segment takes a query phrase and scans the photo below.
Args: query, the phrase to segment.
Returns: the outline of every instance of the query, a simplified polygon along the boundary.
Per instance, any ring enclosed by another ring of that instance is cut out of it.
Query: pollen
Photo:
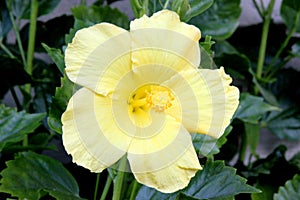
[[[151,92],[147,94],[146,100],[151,108],[155,109],[155,111],[159,112],[163,112],[167,109],[172,106],[172,102],[174,99],[174,97],[170,91],[170,90],[162,86],[152,85],[151,87],[150,85],[151,91]]]
[[[163,86],[155,85],[146,85],[137,89],[130,97],[128,103],[130,106],[133,113],[137,110],[142,110],[146,112],[147,112],[151,109],[153,109],[157,112],[164,112],[164,111],[172,106],[172,101],[174,100],[174,96],[173,95],[169,89]]]

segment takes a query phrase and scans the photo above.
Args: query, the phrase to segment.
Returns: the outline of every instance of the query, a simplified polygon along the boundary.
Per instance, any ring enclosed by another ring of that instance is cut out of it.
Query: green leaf
[[[226,67],[226,71],[232,76],[235,78],[233,79],[238,79],[238,78],[242,80],[247,79],[247,77],[245,77],[250,75],[248,71],[251,65],[251,61],[250,60],[246,55],[239,52],[228,42],[226,41],[219,41],[212,47],[214,47],[215,57],[214,59],[217,65]]]
[[[246,140],[247,145],[249,145],[251,154],[253,155],[257,155],[256,150],[257,147],[259,142],[260,129],[260,125],[256,124],[253,124],[245,122],[244,124],[245,128]]]
[[[259,90],[262,95],[266,100],[267,101],[271,104],[275,106],[278,106],[279,105],[276,98],[273,93],[262,86],[261,85],[257,80],[255,76],[256,75],[253,75],[253,79],[252,80],[255,85]]]
[[[127,16],[119,11],[118,9],[113,9],[108,6],[98,6],[94,5],[89,7],[83,6],[72,7],[72,13],[75,19],[74,26],[66,36],[65,39],[65,43],[67,44],[71,42],[76,32],[80,29],[91,26],[95,24],[103,22],[107,22],[112,23],[123,28],[128,29],[129,25],[129,21]]]
[[[257,184],[254,186],[262,191],[261,193],[255,193],[251,194],[251,200],[273,200],[273,195],[275,191],[276,193],[276,187],[272,185],[266,184]]]
[[[38,16],[39,16],[45,15],[52,12],[57,6],[59,4],[61,0],[50,0],[52,1],[46,0],[40,0],[38,1],[39,5]]]
[[[210,52],[207,52],[206,49],[204,49],[201,45],[203,44],[200,44],[201,61],[200,64],[199,68],[202,69],[216,69],[218,68],[215,63],[214,60],[210,54]],[[212,52],[211,49],[210,51]]]
[[[223,161],[213,161],[209,159],[204,166],[203,170],[198,172],[194,178],[190,182],[189,186],[182,191],[185,194],[192,197],[200,199],[209,199],[216,198],[231,197],[238,194],[243,193],[256,193],[260,191],[255,188],[246,184],[246,179],[236,175],[236,169],[231,167],[225,166]]]
[[[1,39],[6,36],[7,33],[11,30],[12,26],[11,20],[10,19],[8,10],[0,7],[1,8],[0,21],[0,39]]]
[[[278,137],[282,139],[295,140],[300,140],[300,113],[299,109],[293,107],[284,110],[281,112],[274,112],[266,119],[266,123],[269,130],[275,134]]]
[[[7,143],[18,142],[22,140],[23,140],[24,136],[28,134],[33,132],[40,124],[40,121],[45,117],[45,113],[35,114],[30,114],[23,112],[25,111],[17,112],[15,109],[6,107],[4,105],[0,105],[0,151],[2,150]]]
[[[7,3],[9,8],[11,8],[14,15],[15,16],[19,19],[30,19],[31,5],[31,0],[6,0]],[[38,11],[38,16],[41,16],[49,13],[53,10],[54,10],[57,5],[59,4],[60,0],[50,0],[52,1],[46,0],[39,0],[38,2],[39,6]]]
[[[89,26],[102,22],[107,22],[112,23],[118,26],[123,28],[128,29],[129,21],[127,16],[119,11],[118,9],[114,9],[108,6],[96,6],[94,5],[89,7],[85,6],[81,6],[73,7],[72,9],[72,13],[75,19],[82,21],[85,25],[86,27]]]
[[[223,54],[233,54],[238,55],[240,54],[235,47],[231,45],[228,41],[219,41],[214,45],[215,49],[214,48],[215,52],[215,56],[217,57],[219,57]]]
[[[207,10],[201,14],[191,19],[190,23],[195,25],[201,29],[202,35],[211,35],[214,39],[223,40],[230,37],[235,30],[238,26],[238,21],[241,11],[240,0],[217,0],[219,1],[214,1],[213,5]]]
[[[45,44],[43,42],[42,45],[44,47],[48,54],[52,59],[57,66],[61,73],[64,74],[65,63],[64,60],[64,56],[61,51],[60,49],[52,48],[51,48]]]
[[[2,179],[0,181],[0,191],[3,192],[8,193],[21,199],[40,199],[45,192],[57,199],[66,200],[81,199],[79,196],[79,189],[77,184],[75,180],[69,172],[64,168],[62,164],[55,160],[49,157],[31,152],[26,152],[19,154],[19,156],[13,160],[6,162],[7,168],[1,172]]]
[[[289,163],[294,166],[300,171],[300,152],[297,153],[297,154],[293,156],[291,160],[290,159]]]
[[[214,198],[211,200],[235,200],[235,198],[233,197],[222,197],[218,198]]]
[[[231,132],[232,128],[232,126],[228,126],[225,131],[223,135],[218,139],[212,137],[205,134],[192,134],[192,136],[193,144],[197,152],[198,153],[205,156],[210,156],[219,153],[222,146],[222,145],[226,143],[227,139],[227,135]]]
[[[53,137],[54,136],[53,134],[45,133],[41,132],[41,133],[34,134],[30,136],[29,140],[29,144],[33,145],[46,146],[47,146]]]
[[[295,175],[292,180],[290,180],[286,182],[284,187],[280,187],[278,193],[274,195],[274,200],[285,200],[300,199],[300,175]]]
[[[299,33],[300,31],[300,1],[298,0],[283,0],[281,6],[280,13],[283,20],[283,21],[288,28],[288,29],[292,30],[291,29],[295,28],[295,31]]]
[[[50,128],[58,133],[62,134],[62,127],[61,116],[62,114],[65,110],[67,106],[68,102],[72,95],[75,89],[74,83],[73,83],[68,79],[66,75],[64,75],[64,76],[61,80],[61,84],[62,86],[56,89],[55,95],[52,99],[52,101],[50,107],[49,115],[47,121],[48,119],[48,124]]]
[[[174,200],[179,199],[185,195],[186,196],[193,199],[227,199],[233,199],[233,196],[242,193],[256,193],[260,191],[255,188],[251,186],[246,184],[246,179],[236,175],[236,169],[229,167],[225,166],[223,161],[213,161],[209,159],[202,170],[196,173],[195,177],[192,178],[188,186],[184,189],[176,193],[170,194],[164,194],[159,192],[154,189],[144,186],[139,190],[136,200],[142,200],[146,197],[151,200],[157,200],[155,199],[166,200]]]
[[[6,3],[9,10],[12,11],[13,14],[16,18],[21,19],[25,14],[26,12],[27,16],[30,16],[30,0],[6,0]],[[29,17],[26,18],[29,19]]]
[[[212,37],[207,35],[204,42],[200,42],[200,46],[201,60],[199,68],[204,69],[217,69],[217,67],[214,62],[213,55],[214,52],[211,49],[211,47],[216,43],[210,39]]]
[[[134,12],[135,16],[140,17],[145,13],[149,16],[158,11],[165,9],[171,10],[175,12],[180,16],[181,20],[186,22],[190,20],[192,18],[202,13],[212,6],[214,0],[160,0],[154,0],[147,2],[150,4],[145,3],[145,1],[135,1],[131,0],[131,6]]]
[[[213,52],[211,49],[211,47],[216,43],[210,39],[212,39],[212,37],[207,35],[206,37],[205,35],[205,39],[204,42],[200,42],[200,46],[204,49],[204,51],[211,56],[212,56]]]
[[[173,200],[176,198],[172,197],[172,194],[168,194],[162,193],[152,188],[150,188],[146,186],[142,186],[137,195],[135,199],[136,200],[144,200],[146,196],[147,198],[147,200]]]
[[[190,9],[186,12],[185,16],[180,20],[182,20],[186,22],[190,20],[192,18],[202,13],[208,9],[210,7],[211,7],[214,1],[215,0],[191,0],[189,1]]]
[[[171,4],[171,9],[168,9],[174,11],[179,15],[180,19],[183,19],[185,16],[187,12],[190,8],[189,0],[173,0]]]
[[[251,95],[252,94],[246,93],[242,93],[240,97],[240,103],[238,108],[234,116],[234,117],[246,122],[254,124],[258,123],[258,122],[261,118],[263,114],[270,111],[279,110],[278,108],[264,102],[263,98]]]

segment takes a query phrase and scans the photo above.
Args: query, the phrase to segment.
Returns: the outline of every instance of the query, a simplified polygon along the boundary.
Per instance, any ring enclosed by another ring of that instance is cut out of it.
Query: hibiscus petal
[[[234,86],[230,86],[232,80],[230,76],[226,75],[223,68],[216,70],[203,69],[199,70],[186,70],[179,73],[163,84],[172,89],[177,96],[179,100],[182,113],[182,124],[191,132],[207,134],[218,139],[223,134],[225,129],[229,124],[232,117],[238,105],[239,93],[238,89]],[[169,114],[173,116],[178,116],[177,112],[173,113],[170,109]]]
[[[97,94],[87,89],[83,88],[76,92],[70,100],[67,109],[63,114],[62,119],[63,127],[63,143],[66,150],[69,154],[71,154],[75,163],[89,169],[94,172],[100,172],[104,169],[110,166],[120,159],[125,154],[130,143],[131,138],[118,128],[117,124],[115,123],[111,105],[111,99]]]
[[[192,25],[187,24],[183,22],[180,22],[180,19],[177,13],[174,12],[169,10],[163,10],[153,14],[153,16],[149,17],[145,15],[138,19],[133,20],[130,25],[130,30],[142,29],[149,28],[154,28],[165,29],[177,32],[187,37],[196,42],[198,42],[201,36],[201,34],[198,28]]]
[[[152,64],[157,64],[174,68],[177,71],[185,67],[187,62],[194,67],[198,67],[200,63],[200,54],[198,42],[200,38],[200,30],[194,26],[180,22],[179,16],[175,12],[164,10],[154,14],[152,17],[144,16],[131,22],[130,27],[130,32],[132,40],[132,63],[133,67],[137,67]]]
[[[120,78],[131,69],[130,52],[130,37],[129,32],[112,24],[106,23],[101,23],[78,31],[72,41],[68,46],[65,53],[66,72],[71,81],[86,87],[100,94],[106,95],[112,91]]]
[[[190,180],[201,167],[198,160],[196,153],[192,144],[190,135],[184,128],[174,121],[168,119],[168,125],[158,134],[160,135],[157,139],[149,138],[145,140],[139,139],[133,140],[129,149],[128,158],[131,169],[137,181],[141,183],[165,193],[172,193],[187,186]],[[168,134],[173,134],[175,130],[172,129],[176,129],[177,138],[169,138]],[[160,147],[164,146],[164,148],[158,148],[156,152],[152,151],[158,146]],[[165,141],[168,137],[171,141]]]

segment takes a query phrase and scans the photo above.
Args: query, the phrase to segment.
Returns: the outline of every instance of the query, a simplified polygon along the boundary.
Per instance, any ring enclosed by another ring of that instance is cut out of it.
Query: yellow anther
[[[147,85],[137,89],[131,96],[128,103],[132,106],[134,110],[138,108],[145,110],[143,111],[147,111],[151,108],[155,109],[155,111],[160,112],[162,112],[172,106],[172,102],[174,99],[174,97],[169,89],[165,87],[157,85]]]
[[[158,112],[162,112],[166,110],[168,108],[172,106],[172,103],[171,103],[174,99],[173,95],[171,94],[170,90],[162,86],[152,85],[151,84],[150,91],[148,94],[146,99],[149,105],[153,108]]]

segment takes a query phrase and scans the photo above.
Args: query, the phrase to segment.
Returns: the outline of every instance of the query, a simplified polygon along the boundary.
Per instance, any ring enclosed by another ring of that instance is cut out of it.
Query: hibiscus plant
[[[250,1],[262,20],[261,24],[245,27],[238,26],[242,9],[240,0],[129,0],[133,17],[132,19],[111,5],[117,1],[96,0],[91,4],[83,0],[71,9],[71,14],[45,20],[44,16],[52,13],[62,0],[2,0],[0,4],[0,77],[0,199],[106,199],[121,200],[216,199],[220,200],[243,199],[300,199],[300,155],[297,151],[287,157],[286,152],[290,150],[290,145],[280,145],[269,150],[268,155],[263,154],[260,149],[269,138],[285,144],[300,144],[300,39],[300,0],[290,0]],[[279,3],[281,23],[273,23],[274,3]]]

